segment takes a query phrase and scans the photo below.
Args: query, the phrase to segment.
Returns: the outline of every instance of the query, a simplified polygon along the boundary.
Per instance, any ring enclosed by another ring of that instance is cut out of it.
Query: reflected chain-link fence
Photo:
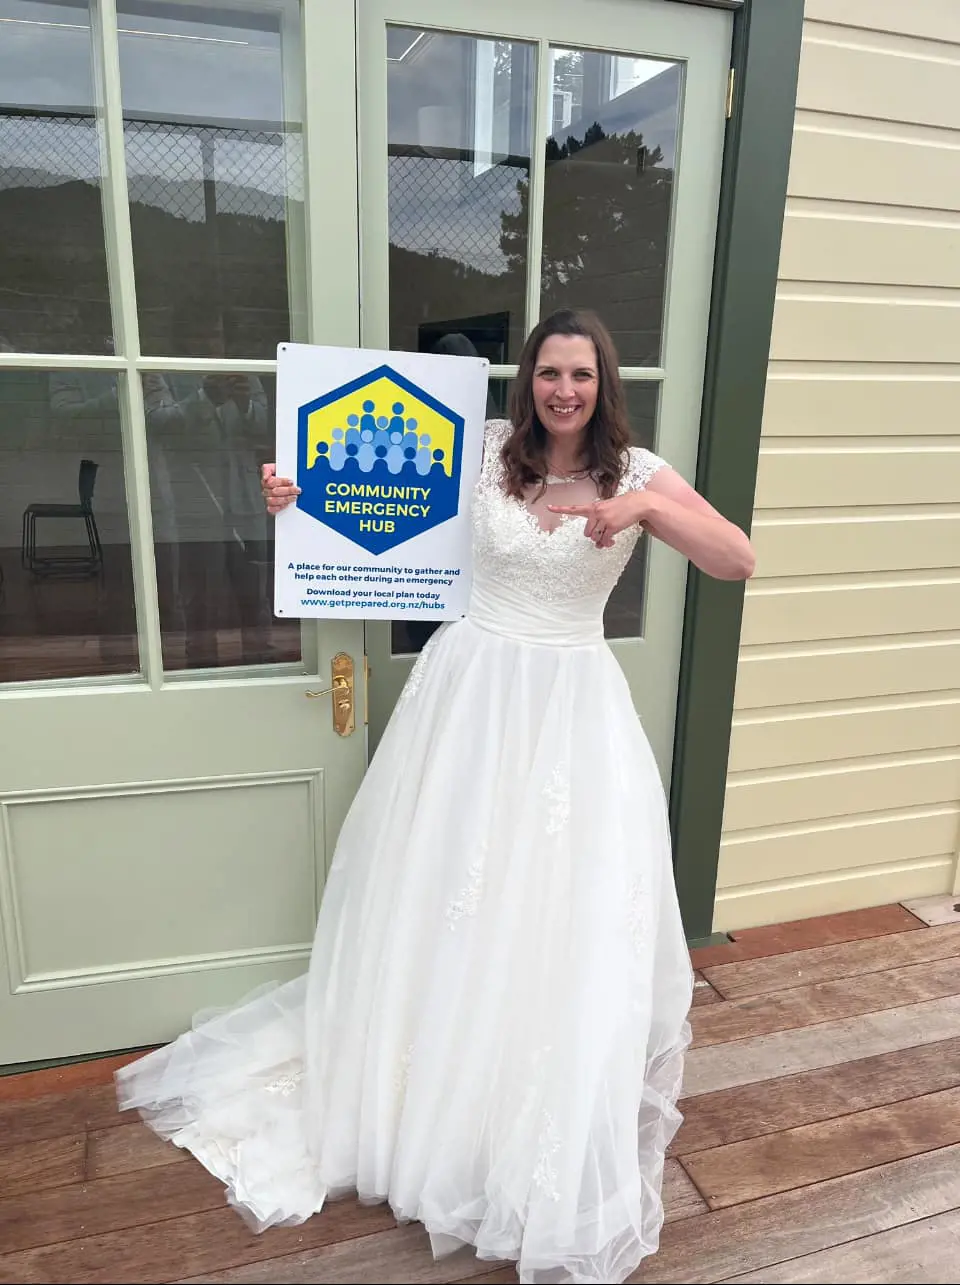
[[[503,216],[519,214],[522,201],[520,185],[529,175],[529,158],[508,157],[480,164],[473,153],[448,149],[428,153],[392,146],[389,157],[389,223],[391,244],[406,250],[451,259],[488,274],[499,275],[508,267],[501,245]]]
[[[201,221],[219,213],[282,221],[285,216],[285,201],[302,201],[304,185],[302,139],[298,131],[191,124],[187,125],[128,119],[124,123],[128,185],[131,200],[153,205],[191,221]]]
[[[222,351],[258,355],[273,351],[278,335],[290,333],[287,287],[291,223],[304,227],[305,173],[301,130],[275,122],[230,123],[129,118],[124,119],[125,155],[143,342],[157,351],[191,353],[201,339],[172,333],[186,315],[219,310],[223,320],[191,323],[194,329],[223,332]],[[101,141],[94,113],[0,107],[0,344],[7,335],[18,349],[42,351],[110,351],[110,314],[101,194]],[[390,245],[403,257],[400,292],[432,290],[442,314],[453,307],[457,279],[469,278],[473,288],[508,278],[511,268],[503,243],[505,221],[522,219],[529,158],[484,157],[456,149],[432,150],[390,145],[387,158]],[[499,296],[480,311],[499,311],[505,306]]]
[[[239,126],[127,117],[124,122],[128,188],[131,201],[153,206],[179,218],[198,223],[222,213],[283,222],[288,201],[304,200],[304,170],[301,131],[273,123]],[[519,181],[528,178],[529,159],[512,157],[479,163],[471,152],[428,153],[392,146],[389,150],[390,239],[393,244],[415,252],[451,258],[493,274],[504,271],[505,263],[500,247],[501,217],[520,211]],[[95,117],[91,114],[0,109],[0,192],[20,188],[49,188],[74,181],[97,185],[100,181],[100,150]]]
[[[199,222],[214,212],[283,220],[285,200],[303,200],[303,157],[300,131],[271,124],[239,126],[126,118],[124,122],[127,175],[131,201],[154,205],[178,217]],[[92,114],[0,109],[0,192],[23,187],[44,188],[74,181],[98,184],[101,171],[97,124]],[[216,202],[212,212],[205,186],[213,186]]]

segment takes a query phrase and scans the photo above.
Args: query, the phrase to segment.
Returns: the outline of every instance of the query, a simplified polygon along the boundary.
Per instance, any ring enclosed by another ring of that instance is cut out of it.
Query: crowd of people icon
[[[361,414],[352,413],[346,416],[346,428],[337,427],[332,430],[329,441],[319,441],[310,468],[315,467],[322,462],[331,470],[338,473],[358,471],[365,474],[385,468],[391,475],[412,474],[426,476],[432,473],[450,474],[449,464],[444,450],[433,445],[430,434],[420,432],[417,418],[406,415],[404,403],[398,401],[392,404],[392,413],[377,415],[374,400],[364,400]]]

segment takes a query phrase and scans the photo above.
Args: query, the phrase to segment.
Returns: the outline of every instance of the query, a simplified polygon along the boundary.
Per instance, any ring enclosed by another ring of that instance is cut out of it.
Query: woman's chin
[[[545,429],[551,436],[562,437],[570,437],[582,434],[586,426],[586,419],[581,413],[575,416],[563,417],[551,415],[542,420]]]

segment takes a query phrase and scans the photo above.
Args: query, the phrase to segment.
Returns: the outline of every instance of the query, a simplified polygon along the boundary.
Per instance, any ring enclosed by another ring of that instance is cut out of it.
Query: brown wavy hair
[[[505,474],[505,488],[511,496],[521,499],[531,486],[545,486],[548,473],[547,457],[548,435],[536,413],[533,395],[533,378],[540,349],[545,340],[555,335],[586,337],[592,341],[596,353],[598,376],[598,394],[595,412],[587,427],[584,466],[595,477],[601,497],[608,498],[616,494],[626,467],[630,434],[624,391],[619,377],[617,352],[609,332],[596,315],[587,311],[559,310],[541,321],[529,336],[520,354],[518,372],[511,392],[510,413],[513,430],[502,451]]]

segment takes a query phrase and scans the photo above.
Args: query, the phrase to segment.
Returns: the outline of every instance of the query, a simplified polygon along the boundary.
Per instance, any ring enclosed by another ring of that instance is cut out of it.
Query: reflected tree
[[[561,143],[552,137],[547,141],[541,274],[542,312],[561,307],[591,308],[600,313],[633,365],[658,361],[673,176],[659,148],[647,149],[641,132],[608,133],[596,122],[578,136],[570,133]],[[526,228],[529,216],[529,185],[525,179],[518,184],[520,207],[515,214],[503,215],[501,243],[511,274],[525,271]]]

